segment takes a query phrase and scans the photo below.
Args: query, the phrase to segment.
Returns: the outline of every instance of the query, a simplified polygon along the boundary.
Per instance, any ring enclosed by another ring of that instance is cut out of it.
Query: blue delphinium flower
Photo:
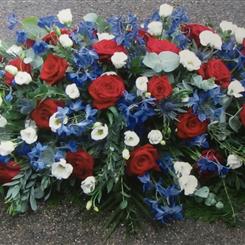
[[[19,156],[26,156],[32,149],[30,145],[23,142],[22,144],[18,145],[19,146],[15,149],[15,153]]]
[[[146,173],[146,174],[142,176],[138,176],[139,181],[143,184],[143,192],[145,192],[151,190],[153,188],[153,184],[151,180],[150,174],[148,173]]]
[[[218,162],[212,161],[205,157],[201,157],[198,161],[198,165],[200,169],[201,172],[211,172],[216,173],[221,176],[223,176],[227,174],[230,170],[229,168]]]
[[[193,147],[191,146],[196,146],[207,149],[209,148],[209,144],[207,139],[208,135],[207,134],[203,134],[198,136],[197,136],[191,139],[186,141],[185,144],[188,146]]]
[[[183,108],[183,104],[174,102],[174,101],[170,99],[168,99],[160,101],[160,108],[161,114],[168,118],[173,120],[174,119],[181,113],[183,113],[186,111],[181,108],[182,106]]]
[[[170,170],[173,171],[173,160],[170,154],[166,153],[162,155],[161,155],[159,160],[157,162],[160,168],[163,173],[168,174]]]
[[[24,44],[27,40],[28,37],[26,31],[22,30],[18,30],[17,32],[16,30],[16,42],[19,46],[20,45]]]
[[[86,43],[91,42],[97,38],[96,33],[96,28],[95,23],[91,22],[83,21],[79,24],[79,26],[76,32],[74,32],[74,34],[78,33],[82,35],[85,39],[86,37]]]
[[[0,154],[0,164],[5,164],[9,162],[11,158],[8,156],[1,156]]]
[[[37,171],[41,171],[45,169],[53,162],[54,162],[54,152],[51,151],[53,150],[46,145],[42,145],[41,143],[37,143],[31,150],[27,155],[29,157],[32,168]]]
[[[38,21],[38,26],[42,28],[50,28],[55,25],[56,26],[62,28],[64,27],[64,25],[60,23],[57,17],[55,16],[47,16],[45,17],[41,17]]]
[[[98,54],[92,50],[90,50],[86,48],[82,48],[77,52],[75,52],[73,60],[77,67],[86,69],[86,68],[90,66],[96,62],[99,58]]]
[[[139,44],[143,44],[144,42],[142,38],[139,34],[140,25],[139,25],[137,17],[134,15],[130,14],[126,17],[118,17],[114,16],[109,18],[108,22],[111,28],[111,32],[115,37],[115,39],[118,45],[122,45],[129,48],[136,40]]]
[[[45,54],[48,49],[48,44],[45,42],[41,40],[42,41],[36,41],[32,48],[35,54],[37,55],[41,55]]]
[[[161,18],[159,14],[159,10],[155,11],[154,11],[152,15],[144,21],[144,28],[147,30],[149,23],[155,21],[161,21]]]
[[[174,41],[176,42],[178,47],[183,50],[184,49],[186,49],[190,41],[189,40],[186,35],[182,34],[178,34],[174,37]]]
[[[192,107],[193,112],[197,115],[199,120],[203,122],[204,121],[208,119],[212,121],[224,121],[224,109],[222,105],[222,100],[224,97],[224,95],[221,90],[220,87],[216,87],[216,88],[206,91],[195,90],[192,97],[190,97],[188,104],[189,107]]]
[[[11,13],[7,18],[7,25],[8,29],[13,30],[16,26],[18,23],[18,21],[15,13]]]

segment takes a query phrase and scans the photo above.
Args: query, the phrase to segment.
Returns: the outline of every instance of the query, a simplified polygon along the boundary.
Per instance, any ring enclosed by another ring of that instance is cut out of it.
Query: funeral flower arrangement
[[[28,209],[37,210],[37,200],[46,200],[58,191],[68,196],[67,189],[79,194],[87,209],[98,211],[103,207],[114,210],[112,220],[119,222],[126,220],[132,229],[137,214],[142,217],[151,214],[154,219],[164,223],[174,220],[182,220],[184,212],[198,217],[202,217],[202,210],[209,210],[214,216],[229,217],[235,220],[237,216],[236,206],[244,200],[245,176],[244,166],[245,156],[245,29],[223,20],[218,29],[208,25],[189,23],[188,17],[184,9],[164,4],[154,14],[141,23],[133,13],[123,17],[115,16],[105,19],[93,13],[87,14],[78,25],[72,25],[72,14],[70,9],[61,10],[56,16],[40,17],[30,17],[20,20],[12,13],[8,18],[8,27],[16,32],[16,42],[12,45],[0,42],[0,176],[1,190],[10,214],[22,213]]]

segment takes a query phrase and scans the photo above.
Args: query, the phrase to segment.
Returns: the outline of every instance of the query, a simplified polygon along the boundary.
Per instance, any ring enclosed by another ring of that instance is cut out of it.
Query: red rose
[[[207,131],[208,121],[201,122],[195,114],[194,115],[190,109],[189,111],[183,114],[178,118],[179,120],[178,124],[177,125],[177,136],[182,139],[186,139],[195,137],[204,133]]]
[[[88,89],[89,93],[93,99],[93,106],[98,109],[105,109],[116,104],[116,103],[120,98],[122,96],[125,89],[125,86],[123,81],[119,76],[115,75],[105,75],[98,77],[96,80],[92,81],[92,82]]]
[[[243,104],[242,109],[240,112],[240,118],[241,122],[245,128],[245,104]]]
[[[49,54],[43,64],[40,74],[40,78],[50,85],[53,85],[60,81],[60,80],[64,78],[66,70],[67,70],[68,64],[66,60],[62,58],[52,54]]]
[[[94,160],[92,156],[86,152],[82,150],[80,150],[76,152],[69,152],[66,154],[66,158],[67,162],[71,164],[73,167],[73,175],[82,180],[88,177],[93,175]]]
[[[147,47],[147,51],[149,52],[153,52],[158,54],[164,51],[170,51],[178,54],[180,50],[177,46],[176,44],[169,42],[171,41],[165,40],[160,40],[155,38],[149,37],[148,36],[148,40],[146,45]]]
[[[243,45],[242,43],[243,47],[241,51],[241,52],[245,57],[245,38],[243,41]]]
[[[19,58],[15,58],[17,59],[10,60],[8,64],[9,65],[15,66],[18,70],[19,71],[27,72],[27,73],[31,74],[32,70],[32,68],[30,64],[26,64]],[[6,72],[5,75],[5,82],[7,85],[11,85],[11,84],[14,79],[14,75],[10,74],[12,73]]]
[[[150,170],[155,170],[159,171],[159,166],[158,166],[156,161],[158,160],[159,156],[159,155],[156,148],[149,144],[145,145],[137,148],[132,152],[129,160],[127,166],[127,171],[129,175],[134,175],[141,176],[143,175]]]
[[[201,32],[208,30],[213,32],[213,30],[209,27],[197,24],[184,24],[186,25],[182,25],[181,30],[189,39],[194,40],[198,47],[199,45],[200,47],[200,40],[199,36]]]
[[[50,129],[49,124],[49,120],[52,115],[58,110],[58,107],[63,107],[64,105],[64,103],[63,102],[51,99],[45,99],[44,101],[40,102],[32,112],[31,115],[31,117],[35,122],[38,127],[42,129]]]
[[[160,100],[165,99],[171,95],[173,89],[172,86],[169,81],[167,76],[163,75],[164,76],[153,76],[148,83],[148,90],[151,94],[154,97],[158,100]]]
[[[49,33],[42,38],[42,40],[49,44],[53,45],[57,45],[58,41],[58,37],[59,38],[57,34],[53,31]],[[66,34],[70,35],[71,32],[69,30],[65,29],[61,29],[61,34]]]
[[[99,55],[101,60],[106,60],[110,59],[112,55],[116,52],[122,52],[127,53],[126,49],[121,45],[118,45],[115,40],[102,40],[97,42],[92,46]]]
[[[20,169],[20,165],[19,165],[13,161],[11,161],[6,164],[4,163],[0,163],[0,183],[2,184],[6,183],[11,182],[12,178],[19,174],[21,167]]]
[[[223,62],[222,60],[218,59],[213,59],[211,60],[210,60],[206,63],[202,64],[201,68],[198,70],[198,74],[202,76],[203,78],[204,79],[215,78],[215,83],[221,86],[221,88],[225,89],[228,88],[230,82],[232,77],[231,73],[227,67]]]
[[[24,46],[28,49],[32,47],[35,43],[35,40],[29,39],[28,38],[24,44]]]

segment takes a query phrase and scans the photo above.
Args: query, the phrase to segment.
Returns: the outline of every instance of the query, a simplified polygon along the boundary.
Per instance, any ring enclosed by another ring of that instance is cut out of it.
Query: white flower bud
[[[72,22],[72,14],[70,9],[64,9],[60,11],[59,11],[57,16],[59,20],[62,24],[68,24]]]
[[[63,47],[68,48],[73,46],[73,42],[71,38],[70,38],[68,34],[62,34],[61,36],[60,34],[59,41]]]

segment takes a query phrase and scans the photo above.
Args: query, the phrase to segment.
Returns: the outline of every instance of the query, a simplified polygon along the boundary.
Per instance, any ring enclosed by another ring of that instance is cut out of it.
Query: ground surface
[[[101,15],[106,16],[113,14],[118,14],[127,13],[131,11],[138,14],[142,20],[161,4],[164,2],[169,2],[175,5],[180,5],[184,6],[189,10],[192,20],[204,23],[210,20],[214,23],[218,23],[222,20],[229,20],[245,27],[245,0],[202,0],[198,1],[190,0],[161,1],[156,0],[68,0],[0,0],[0,39],[7,39],[8,35],[5,26],[5,18],[7,14],[14,10],[19,17],[34,15],[42,16],[43,15],[56,14],[58,10],[69,7],[71,8],[76,22],[80,17],[89,12],[96,12]],[[40,209],[36,214],[31,213],[29,214],[12,218],[7,215],[1,203],[0,204],[0,245],[15,244],[21,245],[64,244],[68,245],[73,244],[103,244],[102,236],[105,234],[104,228],[105,220],[103,216],[93,216],[83,212],[77,207],[68,203],[64,203],[52,208],[45,206]],[[228,228],[223,224],[209,224],[188,220],[184,222],[161,228],[161,229],[150,224],[145,224],[145,231],[134,237],[126,238],[124,227],[120,227],[107,243],[116,245],[125,244],[173,244],[177,245],[181,244],[188,245],[195,244],[204,245],[212,244],[233,245],[231,244],[241,245],[245,244],[245,228]]]

